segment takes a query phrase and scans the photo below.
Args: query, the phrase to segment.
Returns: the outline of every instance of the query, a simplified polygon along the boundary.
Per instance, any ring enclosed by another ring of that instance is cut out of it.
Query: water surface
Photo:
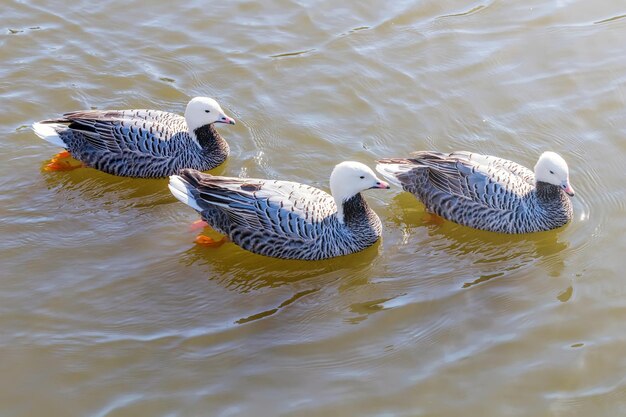
[[[626,7],[614,1],[356,1],[188,2],[73,2],[27,0],[5,4],[0,27],[0,220],[0,416],[459,416],[614,416],[626,413],[625,183]],[[413,197],[396,190],[367,192],[367,199],[385,223],[383,241],[361,253],[325,262],[280,261],[250,254],[229,243],[215,250],[195,246],[189,226],[198,216],[168,194],[165,181],[118,178],[90,169],[47,173],[41,168],[58,149],[38,139],[28,128],[32,122],[76,109],[148,107],[182,113],[190,96],[214,96],[239,124],[219,128],[233,149],[229,160],[211,173],[296,180],[328,190],[328,177],[335,164],[348,158],[370,164],[378,157],[403,156],[417,149],[468,150],[500,155],[532,167],[542,150],[556,150],[568,161],[576,193],[574,222],[560,230],[523,236],[504,236],[431,221]]]

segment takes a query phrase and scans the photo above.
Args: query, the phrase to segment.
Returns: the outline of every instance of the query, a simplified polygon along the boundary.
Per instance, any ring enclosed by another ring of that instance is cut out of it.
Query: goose
[[[411,158],[393,158],[377,160],[376,170],[391,182],[414,195],[425,205],[426,209],[450,221],[477,229],[510,234],[530,233],[554,229],[563,226],[572,219],[573,213],[570,197],[574,196],[574,190],[570,184],[568,167],[564,159],[555,152],[545,151],[539,158],[533,171],[515,162],[494,156],[463,151],[448,153],[421,151],[413,154]]]
[[[289,181],[215,176],[204,174],[192,169],[185,169],[169,178],[169,189],[177,199],[195,209],[210,226],[244,249],[257,254],[284,259],[317,260],[345,255],[360,251],[374,244],[381,237],[382,227],[380,219],[367,204],[360,192],[369,189],[389,189],[389,185],[378,178],[370,168],[360,162],[346,161],[335,166],[330,177],[330,187],[332,196],[322,190],[303,184]]]
[[[214,168],[224,162],[229,152],[229,146],[214,127],[214,123],[236,124],[234,120],[226,115],[215,99],[204,97],[195,97],[187,104],[184,117],[176,114],[157,110],[134,109],[130,110],[90,110],[65,113],[62,118],[39,121],[32,125],[35,134],[46,141],[68,150],[57,155],[48,166],[48,170],[60,170],[73,168],[69,164],[59,161],[71,155],[85,165],[114,175],[131,177],[154,178],[166,177],[175,174],[182,168],[192,168],[200,170],[208,170]]]

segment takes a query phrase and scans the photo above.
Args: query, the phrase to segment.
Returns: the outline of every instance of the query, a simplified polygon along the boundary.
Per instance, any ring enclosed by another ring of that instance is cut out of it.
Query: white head
[[[389,185],[385,182],[379,179],[369,167],[361,163],[353,161],[345,161],[335,166],[330,177],[330,187],[337,206],[339,220],[343,223],[343,203],[360,192],[369,189],[390,189]]]
[[[226,116],[219,104],[214,99],[207,97],[194,97],[188,104],[185,111],[185,118],[190,132],[194,132],[197,128],[214,123],[224,123],[235,125],[235,120],[227,116]]]
[[[559,186],[570,196],[574,196],[574,190],[569,183],[569,172],[567,164],[561,156],[554,152],[547,151],[542,154],[535,166],[534,172],[536,181],[543,182]]]

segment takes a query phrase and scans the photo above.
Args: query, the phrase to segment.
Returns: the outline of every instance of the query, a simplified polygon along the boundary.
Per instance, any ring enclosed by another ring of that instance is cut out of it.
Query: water
[[[0,201],[0,416],[419,416],[614,416],[626,413],[626,286],[623,279],[626,186],[623,181],[626,75],[626,11],[619,2],[551,1],[306,2],[293,0],[208,2],[108,2],[97,5],[81,0],[74,3],[22,1],[5,4],[0,25]],[[196,95],[214,96],[239,124],[219,128],[233,150],[230,160],[212,173],[296,180],[327,189],[328,177],[335,163],[349,158],[372,165],[376,157],[405,156],[415,149],[470,150],[503,156],[532,167],[542,150],[556,150],[568,161],[576,190],[574,222],[560,230],[524,236],[503,236],[430,221],[413,197],[396,190],[367,192],[367,199],[384,222],[383,241],[360,254],[323,262],[280,261],[250,254],[229,243],[215,250],[195,246],[189,226],[198,216],[168,194],[165,180],[138,180],[113,177],[90,169],[49,173],[41,168],[58,149],[38,139],[28,128],[32,122],[76,109],[148,107],[182,113],[188,99]]]

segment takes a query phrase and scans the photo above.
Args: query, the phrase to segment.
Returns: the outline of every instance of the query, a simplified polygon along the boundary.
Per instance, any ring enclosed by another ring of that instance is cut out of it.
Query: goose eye
[[[365,177],[364,176],[360,176],[360,179],[364,179]]]
[[[205,110],[205,113],[210,113],[210,110]]]
[[[554,173],[551,169],[550,172],[549,170],[550,174],[554,174]]]

